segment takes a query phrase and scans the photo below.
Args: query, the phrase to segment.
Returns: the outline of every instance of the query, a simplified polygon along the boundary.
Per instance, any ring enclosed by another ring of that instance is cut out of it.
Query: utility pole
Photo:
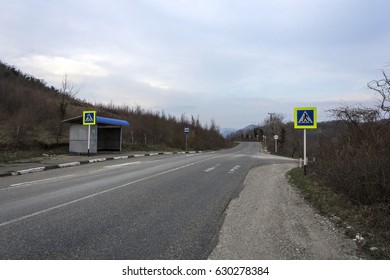
[[[276,114],[274,113],[268,113],[270,116],[270,126],[272,131],[271,134],[272,135],[276,134],[275,129],[275,124],[273,116]]]
[[[270,124],[272,124],[272,120],[273,116],[275,113],[268,113],[270,116]]]

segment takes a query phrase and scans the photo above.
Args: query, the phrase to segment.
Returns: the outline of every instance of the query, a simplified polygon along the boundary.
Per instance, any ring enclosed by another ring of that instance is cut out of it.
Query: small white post
[[[275,154],[277,154],[277,143],[278,145],[277,141],[279,140],[275,139]]]

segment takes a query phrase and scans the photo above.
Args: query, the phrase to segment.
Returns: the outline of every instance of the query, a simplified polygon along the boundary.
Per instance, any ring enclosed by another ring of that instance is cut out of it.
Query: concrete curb
[[[5,173],[0,173],[0,177],[23,175],[26,174],[40,172],[50,170],[62,168],[72,167],[86,164],[90,164],[100,162],[112,160],[121,160],[131,158],[150,156],[166,155],[179,154],[191,154],[202,153],[202,151],[189,151],[185,152],[162,152],[154,153],[136,154],[121,156],[103,158],[99,158],[82,161],[65,163],[54,165],[47,166],[37,167],[26,169],[16,171],[12,171]]]

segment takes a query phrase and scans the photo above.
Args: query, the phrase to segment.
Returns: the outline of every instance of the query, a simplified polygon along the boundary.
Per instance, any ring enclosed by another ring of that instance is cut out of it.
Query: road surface
[[[198,154],[166,155],[105,162],[12,177],[0,178],[0,259],[206,259],[217,243],[219,231],[223,223],[225,210],[232,199],[237,197],[242,189],[244,180],[249,170],[256,166],[290,162],[291,160],[259,153],[261,147],[258,143],[246,142],[228,150]]]

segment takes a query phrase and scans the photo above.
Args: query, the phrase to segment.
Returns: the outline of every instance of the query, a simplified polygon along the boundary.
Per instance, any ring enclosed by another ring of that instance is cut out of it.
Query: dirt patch
[[[226,219],[220,232],[219,241],[209,258],[214,259],[305,259],[311,260],[320,259],[358,259],[356,244],[339,231],[332,222],[320,215],[310,206],[306,202],[288,182],[285,176],[286,172],[295,166],[295,164],[275,164],[255,168],[250,171],[244,183],[244,188],[239,197],[231,202],[226,212]]]

